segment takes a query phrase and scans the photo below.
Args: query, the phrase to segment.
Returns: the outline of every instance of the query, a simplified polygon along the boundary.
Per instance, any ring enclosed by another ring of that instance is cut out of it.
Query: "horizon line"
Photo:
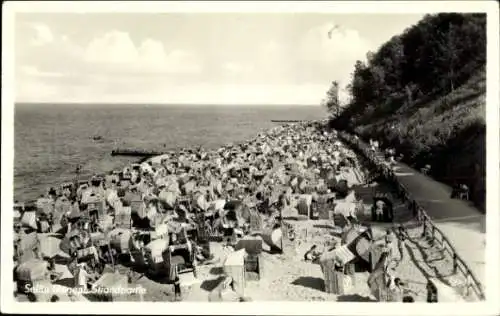
[[[263,103],[163,103],[147,102],[141,103],[135,102],[131,103],[121,102],[33,102],[15,101],[14,104],[25,105],[140,105],[144,106],[153,105],[167,105],[196,106],[313,106],[322,107],[322,104],[303,104],[281,103],[274,103],[269,104]]]

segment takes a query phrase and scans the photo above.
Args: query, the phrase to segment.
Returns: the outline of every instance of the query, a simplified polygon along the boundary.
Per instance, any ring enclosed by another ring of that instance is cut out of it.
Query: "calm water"
[[[15,108],[15,128],[14,195],[16,200],[35,199],[50,186],[73,180],[76,166],[81,165],[83,175],[90,175],[97,172],[103,172],[121,167],[138,158],[111,157],[110,152],[115,147],[139,148],[159,151],[182,147],[202,145],[206,148],[214,148],[230,142],[239,142],[255,136],[260,132],[274,126],[270,119],[323,119],[327,116],[321,107],[298,106],[192,106],[90,105],[77,105],[17,104]],[[102,136],[102,140],[96,142],[91,138],[97,135]]]

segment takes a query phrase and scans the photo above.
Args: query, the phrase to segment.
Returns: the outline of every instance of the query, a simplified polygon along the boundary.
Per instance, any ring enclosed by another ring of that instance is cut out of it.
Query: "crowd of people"
[[[46,272],[53,270],[55,256],[66,257],[70,269],[80,286],[86,286],[90,279],[96,280],[102,275],[107,265],[114,265],[127,258],[135,268],[144,267],[152,274],[164,272],[174,283],[176,295],[180,297],[179,272],[188,267],[196,274],[196,266],[213,259],[207,243],[215,238],[232,241],[247,235],[280,229],[283,219],[293,217],[317,218],[332,210],[342,215],[346,223],[355,223],[359,204],[342,170],[357,163],[354,153],[341,145],[334,131],[329,130],[321,121],[279,126],[247,142],[227,145],[217,150],[187,149],[166,154],[102,175],[97,175],[88,181],[78,179],[50,189],[34,203],[15,206],[15,261],[17,265],[17,279],[24,275],[25,282],[47,277]],[[308,260],[317,259],[321,254],[312,248],[304,257]],[[271,246],[280,248],[279,240],[270,239]],[[334,203],[339,197],[343,202]],[[32,271],[41,271],[38,276]],[[170,253],[165,260],[165,252]]]

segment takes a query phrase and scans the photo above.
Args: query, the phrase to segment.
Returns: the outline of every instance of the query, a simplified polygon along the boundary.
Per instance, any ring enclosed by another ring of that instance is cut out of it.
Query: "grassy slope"
[[[439,97],[434,100],[419,100],[410,107],[404,106],[388,117],[356,128],[356,132],[364,138],[375,137],[382,140],[385,146],[393,146],[405,155],[405,162],[418,168],[429,163],[432,167],[431,175],[436,179],[451,185],[458,182],[467,184],[471,189],[471,198],[477,206],[484,210],[485,188],[485,168],[486,164],[485,147],[486,138],[485,123],[485,107],[486,75],[484,70],[476,73],[464,84],[447,95]]]

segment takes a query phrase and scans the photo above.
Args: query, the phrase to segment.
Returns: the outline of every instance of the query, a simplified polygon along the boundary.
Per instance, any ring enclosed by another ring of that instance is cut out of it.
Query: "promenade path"
[[[402,163],[398,163],[394,168],[395,174],[399,182],[405,186],[412,197],[420,205],[424,208],[429,216],[436,225],[446,236],[450,241],[457,252],[475,274],[484,287],[485,285],[485,246],[486,216],[473,206],[471,202],[450,198],[451,192],[451,188],[426,176],[410,167]]]

